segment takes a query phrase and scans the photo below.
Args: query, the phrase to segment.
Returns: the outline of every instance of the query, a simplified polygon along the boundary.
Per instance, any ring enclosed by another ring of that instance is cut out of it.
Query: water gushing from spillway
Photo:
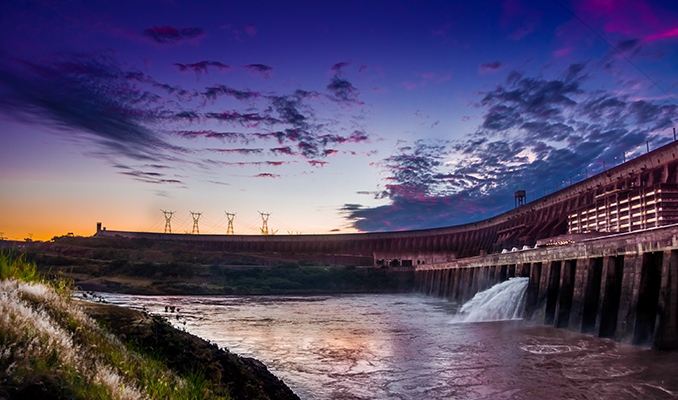
[[[478,293],[470,300],[462,306],[453,322],[474,322],[508,320],[521,319],[523,315],[526,291],[528,284],[529,278],[523,277],[516,277],[495,285],[489,289]]]

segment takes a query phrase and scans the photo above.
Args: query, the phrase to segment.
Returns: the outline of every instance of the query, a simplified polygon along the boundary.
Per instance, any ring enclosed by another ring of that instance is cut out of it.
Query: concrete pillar
[[[530,270],[531,264],[529,263],[522,263],[524,264],[520,264],[516,265],[517,270],[519,267],[519,276],[522,277],[529,277],[530,275]],[[516,273],[518,274],[518,270]]]
[[[635,321],[638,296],[640,288],[640,278],[642,270],[643,259],[642,255],[625,255],[624,260],[620,300],[617,322],[617,327],[615,335],[615,340],[625,343],[631,343]]]
[[[451,272],[451,269],[444,269],[443,272],[443,286],[440,293],[440,297],[447,297],[449,289],[449,284]]]
[[[586,289],[584,295],[584,305],[582,314],[581,333],[594,333],[598,311],[598,307],[600,295],[601,280],[603,265],[603,258],[599,257],[591,260],[587,274]]]
[[[624,257],[620,256],[617,257],[603,257],[603,266],[601,278],[601,287],[600,291],[598,315],[596,320],[595,331],[599,337],[613,338],[616,330],[621,290],[621,285],[623,273]]]
[[[534,263],[532,266],[527,290],[526,297],[525,308],[525,312],[526,318],[530,318],[536,310],[538,304],[539,286],[541,275],[542,263]]]
[[[538,288],[538,293],[536,305],[537,309],[545,308],[548,289],[549,279],[551,272],[551,261],[546,263],[542,264],[542,266]]]
[[[462,295],[460,299],[460,303],[464,303],[472,297],[473,293],[474,286],[473,281],[474,283],[475,268],[464,268],[464,277],[462,280],[462,286],[463,290]]]
[[[507,280],[508,278],[508,266],[506,265],[502,265],[501,267],[500,265],[499,278],[499,282],[503,282]]]
[[[489,287],[494,286],[497,282],[497,275],[496,270],[497,272],[497,266],[493,266],[495,265],[489,267]]]
[[[633,331],[632,344],[644,346],[653,344],[654,334],[657,316],[659,295],[661,286],[664,252],[643,253],[643,263],[636,310],[636,318]]]
[[[471,289],[467,297],[467,300],[471,299],[479,290],[480,285],[480,281],[482,273],[482,268],[476,267],[472,269],[473,277],[471,281],[472,283]]]
[[[452,286],[450,289],[450,297],[449,297],[451,301],[457,301],[457,299],[459,295],[459,271],[462,271],[458,268],[454,268],[453,270],[452,268]]]
[[[480,268],[481,270],[480,282],[479,283],[478,292],[483,291],[491,287],[490,280],[490,268],[489,266],[485,266]]]
[[[592,259],[584,258],[576,260],[575,276],[574,280],[572,300],[568,329],[579,332],[581,331],[582,319],[584,307],[584,301],[588,272],[591,267]]]
[[[546,306],[544,320],[544,324],[549,325],[553,324],[554,322],[560,284],[560,278],[562,261],[552,261],[550,264],[550,268],[546,298]]]
[[[567,328],[569,325],[569,321],[574,290],[574,285],[576,270],[576,260],[566,260],[562,262],[557,303],[556,305],[554,325],[558,328]]]
[[[678,315],[678,251],[664,251],[664,256],[662,270],[662,276],[658,307],[657,319],[655,329],[653,348],[659,350],[671,350],[678,349],[678,325],[677,321]]]

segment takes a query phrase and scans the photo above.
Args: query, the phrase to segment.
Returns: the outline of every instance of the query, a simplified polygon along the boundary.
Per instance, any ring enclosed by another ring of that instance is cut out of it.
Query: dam
[[[295,258],[382,268],[398,271],[413,271],[416,278],[415,290],[460,302],[470,299],[475,293],[514,276],[529,277],[526,307],[527,318],[546,324],[662,350],[678,348],[678,161],[678,142],[672,142],[653,151],[492,218],[468,224],[434,229],[394,232],[318,235],[202,235],[141,232],[109,231],[98,224],[96,236],[117,236],[155,240],[171,240],[214,250],[282,255]]]

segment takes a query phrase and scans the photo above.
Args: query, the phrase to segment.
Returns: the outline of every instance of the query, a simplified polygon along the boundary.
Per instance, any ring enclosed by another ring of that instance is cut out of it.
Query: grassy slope
[[[29,259],[35,261],[42,273],[65,274],[83,289],[143,294],[289,294],[383,292],[407,291],[411,289],[413,274],[395,274],[383,269],[322,265],[306,260],[300,255],[298,260],[286,259],[277,254],[253,254],[224,252],[190,247],[181,243],[119,238],[74,238],[62,237],[53,242],[32,245],[27,252]]]
[[[199,338],[173,328],[161,318],[113,306],[79,302],[71,298],[68,283],[62,280],[56,284],[43,281],[35,269],[35,265],[17,257],[12,253],[0,253],[0,397],[11,399],[270,399],[298,399],[285,385],[266,370],[265,366],[255,360],[244,359],[222,350]]]

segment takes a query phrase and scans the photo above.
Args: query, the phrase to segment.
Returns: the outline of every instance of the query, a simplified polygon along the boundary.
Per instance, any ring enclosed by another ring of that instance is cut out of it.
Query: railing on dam
[[[643,231],[567,241],[572,243],[461,259],[449,262],[419,266],[416,270],[416,284],[419,291],[463,303],[476,293],[514,276],[530,277],[526,299],[526,317],[545,324],[638,345],[649,345],[656,349],[678,349],[678,224]]]

